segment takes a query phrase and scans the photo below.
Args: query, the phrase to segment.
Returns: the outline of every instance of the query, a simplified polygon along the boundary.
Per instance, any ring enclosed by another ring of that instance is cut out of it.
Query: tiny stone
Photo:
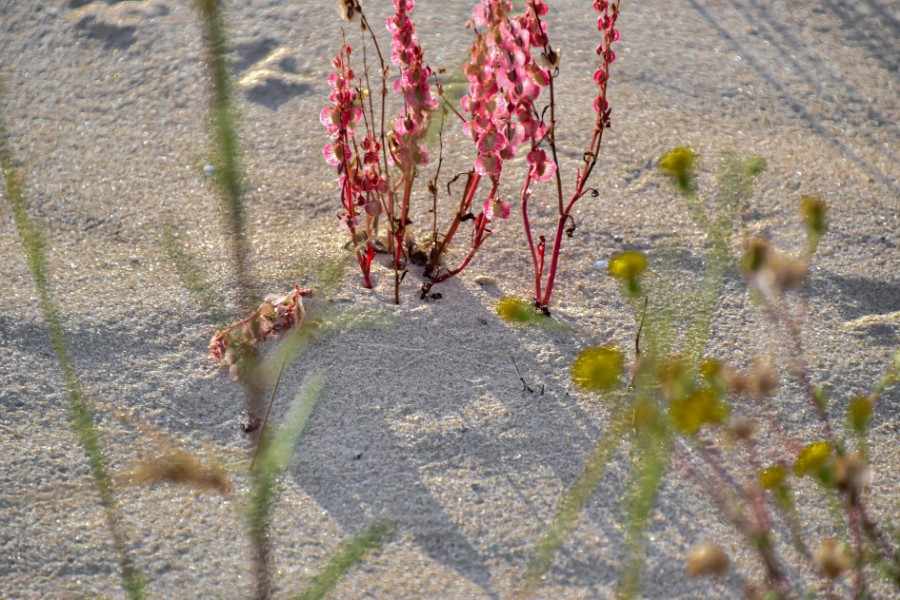
[[[205,165],[203,169],[203,171],[205,175],[210,176],[215,172],[215,168],[211,165]]]
[[[608,264],[608,260],[599,260],[594,263],[594,267],[602,270],[607,268]]]

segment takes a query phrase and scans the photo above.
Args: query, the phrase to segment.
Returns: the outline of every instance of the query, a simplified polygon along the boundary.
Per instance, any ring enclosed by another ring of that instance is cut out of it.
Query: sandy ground
[[[709,199],[723,154],[762,155],[769,163],[749,203],[747,233],[767,236],[785,250],[800,251],[804,242],[796,211],[801,194],[820,193],[832,206],[832,227],[811,268],[803,337],[814,379],[829,390],[837,418],[853,396],[866,393],[891,360],[900,336],[900,116],[898,74],[900,9],[886,0],[802,2],[769,0],[624,1],[610,97],[615,111],[594,185],[604,193],[579,204],[577,237],[566,241],[554,310],[560,329],[516,328],[497,319],[493,306],[503,294],[529,295],[530,266],[517,217],[502,223],[468,272],[442,287],[443,300],[423,303],[414,292],[422,280],[414,272],[404,281],[402,306],[392,305],[391,274],[383,260],[375,267],[376,290],[363,290],[352,268],[330,297],[336,307],[380,314],[381,329],[347,327],[322,338],[285,373],[275,407],[276,423],[308,375],[323,373],[327,385],[283,486],[273,525],[278,598],[300,590],[333,549],[379,515],[397,518],[399,531],[385,549],[355,568],[333,593],[335,598],[503,598],[515,590],[533,543],[608,423],[609,406],[573,388],[567,370],[578,351],[591,344],[632,345],[635,323],[614,282],[593,264],[627,248],[653,253],[673,242],[683,255],[672,288],[655,294],[688,293],[698,282],[703,239],[654,164],[664,150],[688,142],[704,157],[700,183]],[[34,218],[46,228],[53,283],[81,381],[90,394],[116,476],[160,444],[176,444],[231,469],[239,491],[233,500],[171,487],[121,488],[129,546],[155,597],[246,598],[253,590],[248,547],[239,512],[247,445],[238,425],[243,393],[205,355],[216,322],[180,280],[163,240],[173,226],[230,317],[234,292],[214,189],[205,175],[207,86],[198,16],[179,0],[0,2],[0,6],[0,66],[5,88],[0,105]],[[7,598],[121,597],[116,562],[82,452],[68,423],[67,402],[7,201],[0,204],[0,596]],[[325,77],[341,36],[333,2],[238,1],[229,3],[240,95],[248,212],[259,292],[316,284],[345,241],[337,230],[334,176],[320,156],[326,136],[317,117],[329,94]],[[720,522],[703,490],[676,465],[663,488],[653,524],[643,594],[649,598],[741,597],[739,578],[695,582],[683,574],[684,551],[699,540],[716,539],[734,555],[740,576],[753,580],[760,568],[731,529]],[[539,592],[546,598],[611,597],[623,556],[622,499],[629,464],[623,449],[615,460]],[[559,127],[569,179],[580,154],[591,100],[590,62],[596,41],[590,4],[552,2],[551,40],[563,49]],[[736,273],[731,273],[717,313],[709,353],[742,368],[753,355],[785,345],[760,314]],[[872,512],[883,519],[900,511],[899,397],[895,388],[879,404],[872,434]],[[455,70],[466,59],[468,3],[420,0],[415,14],[428,61]],[[777,398],[780,421],[802,443],[816,439],[818,429],[795,384],[788,383]],[[449,131],[445,175],[468,168],[473,154],[457,131]],[[809,489],[801,497],[813,540],[828,533],[827,515]],[[548,202],[535,218],[549,232],[554,206]],[[426,223],[424,192],[416,220]]]

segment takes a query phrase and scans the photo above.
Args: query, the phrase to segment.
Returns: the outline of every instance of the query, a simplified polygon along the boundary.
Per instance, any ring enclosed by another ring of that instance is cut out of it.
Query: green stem
[[[566,539],[574,528],[578,518],[602,479],[611,460],[620,446],[630,426],[631,406],[622,405],[613,416],[610,424],[588,458],[582,471],[563,497],[558,506],[554,516],[539,538],[531,555],[520,592],[521,596],[526,597],[532,595],[551,566]]]
[[[105,520],[118,556],[123,586],[130,598],[138,599],[146,596],[144,577],[135,567],[127,548],[125,532],[121,524],[121,517],[109,468],[91,406],[81,387],[77,374],[71,360],[59,310],[50,288],[43,235],[39,227],[33,223],[29,217],[20,179],[14,167],[14,161],[6,145],[6,130],[0,118],[0,165],[22,245],[39,298],[39,302],[50,341],[62,374],[70,404],[69,411],[72,424],[79,442],[85,452],[104,513]]]

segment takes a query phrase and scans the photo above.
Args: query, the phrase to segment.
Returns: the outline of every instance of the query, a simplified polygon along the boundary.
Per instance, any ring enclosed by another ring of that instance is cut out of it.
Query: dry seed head
[[[342,19],[348,21],[355,21],[361,11],[357,0],[338,0],[337,7],[338,12]]]
[[[537,63],[543,68],[548,70],[555,69],[559,67],[561,60],[561,49],[557,48],[555,50],[551,48],[541,53]]]
[[[744,416],[735,416],[731,422],[731,429],[735,437],[742,440],[747,440],[752,438],[755,432],[756,424],[751,418]]]
[[[867,465],[857,454],[849,454],[836,457],[835,462],[835,483],[838,489],[845,492],[849,492],[858,493],[868,486],[870,481],[869,470]]]
[[[778,251],[769,252],[765,268],[775,290],[780,291],[785,291],[798,286],[806,277],[809,265],[807,259],[797,259]]]
[[[749,386],[747,379],[744,375],[729,370],[724,375],[729,391],[733,394],[738,396],[748,394]]]
[[[745,276],[754,280],[760,288],[776,294],[793,288],[800,284],[806,277],[809,265],[808,258],[794,258],[776,249],[763,239],[751,238],[745,244],[744,255],[741,262],[741,268]]]
[[[719,545],[707,542],[696,545],[690,551],[687,558],[686,572],[692,577],[709,576],[721,576],[727,571],[729,564],[729,558],[725,550]]]
[[[753,359],[751,367],[751,375],[749,381],[751,395],[760,398],[771,396],[777,388],[778,384],[778,377],[773,364],[770,358],[757,357]]]
[[[825,538],[820,544],[815,552],[815,562],[819,569],[829,578],[834,579],[838,577],[852,566],[853,558],[847,545],[832,538]]]
[[[223,495],[228,495],[231,489],[231,485],[225,472],[219,469],[205,466],[194,456],[180,449],[173,449],[168,453],[140,463],[127,474],[129,482],[150,485],[161,483],[175,483],[202,490],[214,490]]]

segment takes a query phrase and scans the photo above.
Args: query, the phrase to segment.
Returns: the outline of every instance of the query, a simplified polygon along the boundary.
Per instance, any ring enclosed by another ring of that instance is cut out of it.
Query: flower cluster
[[[414,7],[414,0],[394,0],[396,14],[387,20],[387,28],[392,36],[391,53],[391,61],[400,68],[400,76],[393,84],[393,90],[404,98],[403,112],[392,124],[393,135],[391,152],[393,160],[402,171],[410,171],[417,165],[428,164],[427,148],[420,145],[426,134],[431,115],[439,106],[438,100],[432,93],[429,81],[432,71],[423,61],[423,51],[418,42],[418,36],[409,15]]]
[[[569,201],[564,200],[557,156],[554,84],[561,54],[550,46],[544,17],[548,12],[547,0],[525,0],[523,13],[514,15],[511,0],[477,0],[468,26],[476,33],[464,71],[469,89],[460,102],[461,110],[449,107],[462,121],[463,133],[473,141],[476,155],[453,219],[443,233],[438,231],[436,208],[431,244],[426,257],[407,227],[411,222],[411,198],[419,167],[430,162],[424,142],[432,116],[438,108],[441,88],[428,65],[411,17],[415,0],[393,0],[394,14],[385,22],[391,36],[390,61],[385,56],[357,0],[341,0],[342,14],[358,16],[366,34],[372,38],[380,65],[382,92],[380,115],[371,101],[363,103],[369,82],[367,71],[362,85],[353,83],[355,75],[349,64],[351,49],[345,42],[333,64],[337,71],[330,76],[331,104],[322,111],[321,119],[332,138],[324,150],[325,158],[338,172],[341,189],[340,223],[348,231],[367,287],[372,287],[369,271],[378,246],[393,254],[395,302],[400,303],[399,287],[413,255],[425,261],[422,299],[432,286],[457,274],[468,265],[491,231],[492,221],[509,217],[511,204],[499,194],[503,166],[524,147],[527,169],[522,186],[521,204],[525,232],[535,269],[535,305],[548,314],[563,234],[571,237],[576,225],[571,214],[575,202],[591,190],[585,186],[596,163],[604,131],[609,125],[610,112],[606,98],[609,67],[616,57],[610,46],[620,38],[615,26],[620,0],[595,0],[592,5],[599,14],[598,27],[602,33],[597,52],[601,62],[593,77],[599,89],[593,104],[597,112],[592,138]],[[526,208],[534,184],[555,178],[559,209],[556,236],[552,240],[533,235]],[[445,266],[444,261],[456,234],[472,225],[468,251],[456,268]],[[399,70],[390,87],[403,103],[398,116],[385,120],[388,68],[391,63]],[[376,241],[380,213],[384,212],[389,229],[385,246]],[[351,125],[363,120],[367,134],[359,142]],[[549,89],[548,107],[538,106],[543,88]],[[437,173],[428,188],[437,201]],[[400,181],[391,180],[393,167],[400,171]],[[491,182],[486,193],[480,186],[482,178]],[[544,271],[545,249],[550,261]]]
[[[320,120],[331,136],[332,142],[325,145],[323,152],[326,161],[336,169],[340,176],[340,183],[342,191],[342,206],[339,216],[342,226],[351,230],[357,225],[354,192],[357,188],[352,166],[353,152],[351,141],[355,133],[351,125],[362,118],[362,109],[358,106],[357,93],[352,84],[355,74],[349,64],[349,60],[352,49],[349,45],[344,45],[332,63],[337,72],[329,74],[328,82],[333,88],[329,98],[332,104],[321,111]]]
[[[601,126],[609,127],[609,119],[611,110],[606,99],[606,91],[609,78],[609,67],[615,60],[616,56],[611,47],[613,43],[619,40],[619,33],[615,26],[618,14],[618,1],[611,3],[607,0],[595,0],[594,7],[599,14],[597,27],[602,33],[603,37],[596,49],[597,55],[601,57],[601,64],[594,74],[594,80],[599,89],[594,102],[594,110],[601,116]]]
[[[500,176],[503,161],[513,158],[519,145],[531,140],[535,144],[546,135],[546,124],[539,119],[534,106],[542,88],[550,83],[550,73],[533,60],[531,47],[543,47],[546,43],[546,25],[538,18],[547,12],[547,6],[540,0],[529,2],[529,9],[525,14],[509,19],[510,3],[506,0],[484,0],[472,10],[474,25],[487,27],[488,31],[483,35],[478,35],[471,49],[471,59],[464,69],[470,84],[469,93],[461,101],[462,107],[472,116],[464,129],[475,143],[479,153],[475,166],[477,173],[495,178]],[[543,163],[542,153],[531,151],[528,162],[537,161]],[[541,166],[541,175],[548,173],[551,169]]]
[[[461,106],[470,116],[463,125],[463,131],[474,141],[478,154],[474,163],[474,172],[467,184],[460,210],[437,251],[433,253],[425,274],[433,280],[423,286],[423,296],[432,285],[453,276],[466,266],[491,231],[488,227],[494,218],[507,218],[510,212],[509,203],[497,196],[504,161],[514,158],[520,145],[530,141],[529,172],[541,179],[552,177],[556,165],[547,161],[545,152],[538,147],[547,133],[547,126],[538,116],[535,104],[543,87],[550,85],[551,75],[547,69],[538,65],[532,56],[532,47],[547,48],[546,25],[539,18],[548,11],[542,0],[529,0],[524,15],[510,17],[511,3],[507,0],[484,0],[473,9],[471,25],[476,28],[476,36],[470,50],[470,58],[464,68],[470,91],[461,100]],[[481,177],[490,177],[491,188],[481,213],[474,216],[472,242],[469,252],[460,267],[438,274],[438,262],[462,219],[468,217]]]
[[[363,117],[363,111],[359,104],[357,91],[352,84],[355,74],[349,63],[352,48],[344,44],[332,64],[336,71],[328,76],[332,90],[329,98],[332,103],[320,112],[320,119],[333,140],[323,148],[324,159],[338,171],[341,191],[341,207],[337,214],[341,227],[348,230],[365,280],[366,287],[371,287],[369,272],[375,252],[370,233],[370,219],[381,212],[379,194],[386,192],[387,188],[378,168],[381,145],[372,135],[367,135],[360,145],[363,155],[361,159],[354,152],[354,132],[352,125]],[[365,235],[357,235],[361,207],[366,211]],[[360,238],[367,240],[363,247],[359,245]]]

